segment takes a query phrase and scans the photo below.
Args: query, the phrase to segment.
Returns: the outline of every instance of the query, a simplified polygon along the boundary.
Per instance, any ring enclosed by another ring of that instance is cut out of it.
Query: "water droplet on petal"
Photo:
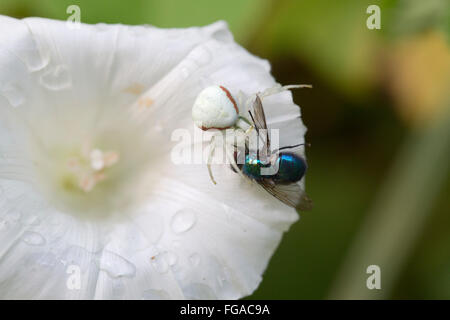
[[[189,230],[195,225],[196,221],[196,215],[193,211],[184,209],[179,211],[173,216],[171,223],[172,230],[176,233],[181,233],[185,232]]]
[[[20,57],[24,60],[27,67],[30,72],[35,72],[44,69],[48,64],[50,60],[50,55],[41,53],[36,44],[33,40],[33,44],[27,44],[31,47],[27,48],[23,48],[20,52]]]
[[[0,91],[0,95],[4,96],[12,107],[17,107],[24,104],[25,100],[25,96],[21,89],[18,85],[10,84],[6,84]]]
[[[170,295],[165,291],[163,290],[159,290],[151,289],[143,292],[142,299],[145,300],[168,300],[170,299]]]
[[[60,90],[69,88],[72,84],[72,79],[68,67],[64,65],[59,65],[44,73],[40,78],[40,83],[45,87],[50,90]]]
[[[191,265],[195,267],[199,265],[201,260],[201,258],[199,254],[197,253],[195,253],[189,256],[189,261],[191,264]]]
[[[41,235],[40,234],[35,232],[34,232],[29,231],[25,232],[22,238],[23,242],[24,242],[29,245],[36,246],[41,246],[45,244],[46,242],[45,238]]]
[[[99,265],[100,270],[105,271],[109,276],[113,278],[126,277],[131,278],[135,276],[136,272],[136,267],[129,261],[115,253],[106,250],[102,252],[104,253],[99,253],[98,256],[97,261]]]

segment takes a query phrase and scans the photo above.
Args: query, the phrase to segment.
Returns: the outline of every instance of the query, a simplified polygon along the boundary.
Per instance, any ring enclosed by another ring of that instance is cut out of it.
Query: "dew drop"
[[[32,44],[27,44],[31,47],[25,48],[24,47],[21,51],[21,58],[24,60],[27,67],[30,72],[35,72],[44,69],[48,64],[50,60],[50,58],[48,54],[42,54],[37,47],[37,46],[36,42]]]
[[[71,87],[72,81],[68,67],[65,65],[58,65],[41,75],[40,80],[41,85],[50,90],[62,90]]]
[[[169,300],[170,298],[170,296],[166,291],[162,290],[149,289],[149,290],[144,291],[142,297],[143,300]]]
[[[99,253],[97,259],[99,266],[100,270],[105,271],[110,277],[115,278],[126,277],[131,278],[135,276],[136,272],[136,267],[129,261],[115,253],[106,250],[102,252],[104,253]]]
[[[12,84],[7,84],[7,85],[3,87],[0,91],[1,95],[4,96],[12,107],[17,107],[24,104],[25,100],[25,97],[20,87],[16,85]]]
[[[192,266],[196,267],[200,264],[201,258],[199,254],[197,253],[195,253],[189,256],[189,262],[190,262]]]
[[[173,217],[171,223],[172,230],[176,233],[181,233],[185,232],[189,230],[195,225],[196,221],[196,216],[194,212],[190,210],[183,209],[183,210],[178,211]]]
[[[45,238],[41,235],[40,234],[35,232],[27,231],[23,236],[22,241],[29,245],[36,246],[41,246],[45,244],[46,242]]]

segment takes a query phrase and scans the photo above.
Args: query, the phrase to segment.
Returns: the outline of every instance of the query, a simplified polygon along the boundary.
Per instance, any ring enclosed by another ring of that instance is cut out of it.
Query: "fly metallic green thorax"
[[[277,158],[278,172],[272,175],[261,175],[261,168],[270,167],[270,164],[264,164],[254,155],[246,155],[245,162],[242,167],[242,172],[247,176],[256,180],[267,179],[271,179],[277,183],[292,183],[301,180],[305,173],[307,166],[305,160],[296,154],[286,152],[288,153],[280,153]]]

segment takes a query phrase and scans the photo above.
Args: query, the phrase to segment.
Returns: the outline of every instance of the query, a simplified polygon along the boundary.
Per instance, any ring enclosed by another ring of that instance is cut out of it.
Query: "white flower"
[[[0,16],[0,164],[0,298],[91,299],[129,298],[172,299],[236,299],[250,294],[258,287],[263,273],[282,235],[297,218],[295,210],[275,199],[258,186],[244,181],[226,165],[214,167],[218,185],[211,184],[205,164],[174,164],[169,157],[175,142],[171,141],[171,133],[179,127],[195,132],[190,109],[199,92],[209,85],[223,85],[233,93],[241,91],[250,95],[276,85],[267,62],[253,56],[235,43],[224,22],[218,22],[206,27],[182,29],[159,29],[154,27],[113,25],[82,25],[78,28],[69,28],[65,22],[34,18],[19,20]],[[269,126],[281,129],[280,146],[302,143],[305,129],[299,117],[301,112],[288,91],[265,98],[264,105]]]

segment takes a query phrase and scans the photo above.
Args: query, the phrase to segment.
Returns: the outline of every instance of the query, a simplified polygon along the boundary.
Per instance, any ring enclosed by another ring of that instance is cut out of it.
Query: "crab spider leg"
[[[292,85],[280,86],[280,85],[267,89],[261,93],[259,95],[261,99],[265,97],[279,93],[285,91],[292,89],[299,88],[312,88],[312,85],[307,85],[304,84],[300,85]]]
[[[211,167],[213,156],[214,156],[215,148],[217,147],[216,140],[217,135],[221,134],[225,135],[225,133],[223,132],[218,132],[212,136],[210,143],[210,148],[207,161],[207,165],[208,171],[210,178],[213,183],[214,184],[218,184],[217,183],[214,178],[212,171],[212,165]],[[233,155],[230,151],[230,147],[236,147],[232,144],[226,144],[225,147],[226,157],[227,155],[228,160],[233,168],[241,177],[245,179],[246,178],[238,167]],[[251,133],[254,128],[253,124],[251,126],[247,128],[244,132],[245,137],[246,137]],[[223,137],[223,141],[227,141],[225,137]]]
[[[212,184],[217,184],[215,180],[214,179],[212,172],[211,164],[215,149],[216,145],[215,139],[216,135],[213,135],[211,139],[210,146],[210,148],[207,163],[208,172],[211,180],[214,183]]]
[[[246,179],[246,178],[242,172],[238,167],[234,158],[234,157],[233,153],[232,155],[228,147],[226,149],[226,153],[227,157],[230,162],[231,165],[236,172],[244,179]]]

